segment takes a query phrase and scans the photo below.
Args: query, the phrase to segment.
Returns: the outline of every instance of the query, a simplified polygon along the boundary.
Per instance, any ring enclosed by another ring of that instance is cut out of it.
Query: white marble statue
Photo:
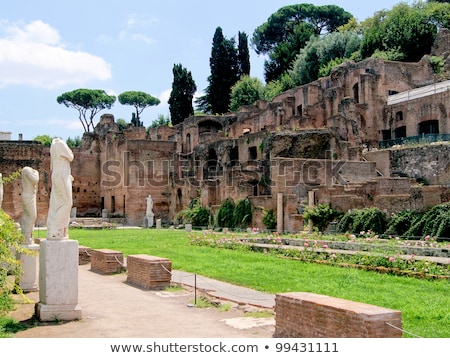
[[[73,178],[71,175],[71,170],[70,165],[74,158],[72,151],[62,139],[57,138],[52,141],[50,150],[51,160],[51,177],[52,183],[47,222],[47,239],[59,240],[68,239],[68,230],[70,219],[70,215],[73,202],[72,199],[72,184]]]
[[[36,201],[37,187],[39,180],[39,175],[38,171],[30,167],[24,167],[22,170],[22,199],[23,207],[21,227],[22,229],[22,233],[25,239],[26,244],[33,244],[33,231],[35,223],[37,216]]]

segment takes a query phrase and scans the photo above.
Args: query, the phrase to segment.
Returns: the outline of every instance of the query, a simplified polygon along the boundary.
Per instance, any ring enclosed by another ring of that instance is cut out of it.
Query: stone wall
[[[434,143],[436,144],[425,146],[420,146],[411,148],[393,149],[389,150],[391,166],[391,176],[408,176],[426,184],[447,186],[450,181],[450,158],[448,154],[450,149],[450,144],[446,143]]]
[[[0,144],[0,171],[5,178],[14,173],[23,169],[23,167],[28,166],[38,170],[40,178],[37,196],[38,223],[44,224],[46,220],[49,197],[49,152],[40,143],[31,141],[2,141]],[[22,214],[22,201],[21,197],[22,189],[22,185],[20,177],[10,183],[4,185],[4,198],[2,207],[16,222],[20,222]]]
[[[386,131],[394,131],[397,125],[392,119],[397,111],[406,112],[403,119],[412,134],[421,121],[438,120],[443,131],[450,131],[448,91],[437,96],[430,96],[389,108],[386,101],[390,93],[406,91],[433,83],[436,79],[427,56],[416,64],[369,59],[357,63],[350,61],[335,68],[329,76],[284,92],[271,102],[259,101],[253,105],[243,106],[238,112],[222,115],[192,116],[172,127],[162,127],[149,130],[133,126],[120,130],[112,114],[103,114],[93,132],[84,134],[81,147],[73,150],[75,158],[72,164],[74,206],[78,216],[101,216],[102,209],[107,209],[111,218],[119,218],[131,225],[143,225],[147,195],[153,196],[155,220],[159,218],[165,224],[171,224],[178,212],[188,206],[192,199],[199,196],[203,205],[215,209],[227,198],[238,200],[249,197],[257,210],[254,225],[260,226],[262,209],[277,209],[277,195],[281,192],[285,196],[283,227],[294,231],[302,225],[298,211],[301,202],[307,201],[309,191],[315,190],[317,202],[329,202],[343,209],[378,204],[382,210],[390,211],[432,204],[450,197],[443,188],[448,187],[450,172],[447,147],[432,146],[401,151],[384,151],[363,153],[363,149],[376,149]],[[40,172],[38,191],[38,225],[45,224],[51,187],[49,150],[34,142],[4,141],[0,143],[0,172],[6,175],[28,164]],[[4,209],[18,222],[21,215],[21,184],[16,182],[5,186]],[[436,186],[417,188],[414,181],[404,178],[400,180],[384,180],[391,177],[407,176]]]
[[[401,312],[376,306],[327,296],[304,292],[277,294],[275,300],[276,325],[274,334],[274,338],[402,338],[401,329],[402,325]]]
[[[101,141],[99,158],[100,178],[100,188],[99,199],[103,208],[107,209],[111,216],[122,216],[127,218],[127,224],[139,226],[143,224],[146,208],[146,199],[148,195],[152,195],[154,203],[153,211],[156,219],[159,218],[166,223],[171,221],[172,204],[176,205],[170,189],[171,181],[171,172],[173,172],[173,157],[175,152],[176,142],[170,141],[130,140],[119,140],[111,135]]]

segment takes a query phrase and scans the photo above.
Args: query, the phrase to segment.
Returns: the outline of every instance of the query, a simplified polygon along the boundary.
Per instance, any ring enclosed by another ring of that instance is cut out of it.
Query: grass
[[[20,331],[27,329],[26,325],[21,323],[16,320],[9,317],[0,317],[0,338],[9,338],[13,337],[14,334]]]
[[[81,245],[96,249],[110,249],[121,251],[125,257],[131,254],[146,254],[168,258],[172,263],[172,269],[190,272],[269,293],[298,292],[312,292],[380,306],[401,311],[404,330],[418,336],[432,338],[450,338],[450,280],[428,280],[384,274],[374,272],[309,263],[293,260],[281,259],[274,255],[248,251],[219,249],[203,246],[190,245],[187,233],[181,230],[129,229],[104,230],[98,231],[78,229],[71,229],[69,236]],[[404,337],[412,337],[405,332]]]

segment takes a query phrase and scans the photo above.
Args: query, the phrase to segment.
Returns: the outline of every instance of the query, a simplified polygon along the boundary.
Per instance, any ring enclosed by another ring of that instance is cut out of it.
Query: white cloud
[[[41,21],[34,21],[28,24],[18,24],[0,23],[0,86],[21,85],[50,89],[70,85],[76,85],[80,86],[92,80],[99,80],[103,81],[111,78],[111,66],[102,58],[85,52],[68,50],[64,48],[57,30]]]
[[[146,44],[150,45],[155,43],[156,39],[150,37],[142,33],[135,33],[124,30],[122,30],[119,34],[119,39],[122,41],[134,41],[143,42]]]
[[[150,27],[159,23],[159,19],[152,16],[148,16],[144,14],[132,14],[128,16],[126,23],[126,29],[121,31],[119,34],[119,39],[123,41],[133,41],[142,42],[148,45],[153,45],[156,41],[156,39],[151,37],[146,33],[138,31],[137,29],[146,29],[146,30]]]
[[[139,28],[147,27],[152,25],[160,23],[159,19],[153,16],[149,16],[144,14],[135,14],[135,13],[129,15],[127,21],[127,26],[130,28],[141,27]]]
[[[161,104],[168,104],[168,100],[169,100],[172,89],[171,88],[164,91],[160,94],[159,98],[161,102]]]
[[[60,43],[60,37],[57,31],[47,24],[39,20],[37,20],[25,25],[20,26],[20,24],[11,24],[5,23],[4,32],[10,36],[5,37],[11,41],[20,42],[29,42],[42,43],[52,45],[56,45]]]
[[[149,45],[150,45],[156,42],[156,40],[141,33],[136,33],[131,35],[131,38],[136,41],[141,41]]]

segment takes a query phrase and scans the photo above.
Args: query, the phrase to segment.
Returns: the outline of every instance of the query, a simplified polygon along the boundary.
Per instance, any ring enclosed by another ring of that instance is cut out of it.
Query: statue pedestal
[[[19,281],[19,285],[24,292],[31,292],[39,290],[39,286],[38,282],[39,278],[39,252],[40,246],[37,244],[27,244],[22,247],[32,252],[30,253],[20,253],[20,259],[23,271]]]
[[[154,215],[152,214],[146,214],[144,218],[143,228],[149,228],[153,227],[154,221]]]
[[[40,289],[39,294],[40,302],[36,304],[35,309],[37,318],[41,321],[51,321],[60,320],[65,321],[78,320],[82,318],[82,311],[78,304],[78,241],[70,240],[42,240],[40,244],[40,250],[39,261],[40,265],[39,280],[39,285]]]

